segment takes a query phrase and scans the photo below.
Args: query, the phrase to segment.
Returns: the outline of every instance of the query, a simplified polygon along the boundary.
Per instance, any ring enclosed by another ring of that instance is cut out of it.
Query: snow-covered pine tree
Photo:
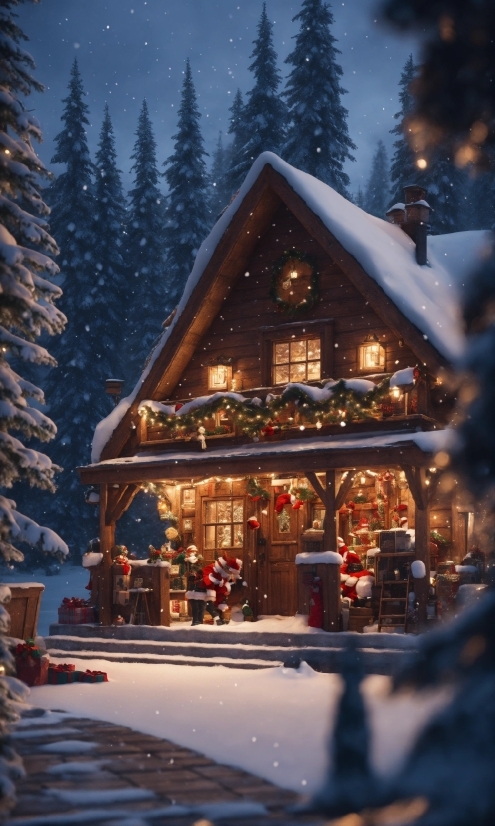
[[[222,132],[220,132],[215,150],[212,159],[212,165],[210,175],[210,196],[209,201],[211,217],[210,223],[214,224],[222,211],[228,205],[230,198],[230,194],[226,186],[226,176],[228,165],[229,154],[223,143],[223,137]]]
[[[55,362],[46,349],[35,342],[39,335],[60,333],[67,319],[54,305],[62,291],[48,279],[59,272],[50,256],[57,254],[57,245],[49,233],[47,218],[49,211],[39,192],[40,181],[48,178],[47,170],[32,148],[32,140],[41,140],[40,125],[20,99],[44,88],[32,76],[34,61],[20,44],[27,39],[17,24],[12,9],[20,0],[3,0],[0,12],[1,45],[0,52],[0,478],[0,558],[2,562],[23,559],[15,544],[22,542],[36,544],[44,550],[65,555],[68,551],[64,542],[52,531],[39,525],[17,511],[16,503],[4,494],[17,480],[52,491],[55,468],[48,457],[35,449],[25,447],[21,438],[48,441],[54,437],[57,427],[38,408],[44,401],[43,391],[19,375],[22,364],[50,365]],[[0,819],[5,819],[15,800],[14,779],[22,774],[21,765],[8,743],[9,726],[19,718],[12,700],[12,690],[4,676],[12,671],[12,659],[7,648],[5,637],[9,630],[9,617],[3,605],[9,599],[9,588],[0,587]]]
[[[59,367],[49,373],[46,382],[51,414],[57,423],[58,431],[53,451],[54,460],[64,469],[58,480],[58,494],[55,501],[40,494],[35,503],[36,512],[67,539],[71,547],[82,551],[95,531],[95,514],[85,503],[76,467],[89,461],[93,430],[98,420],[108,413],[108,402],[104,390],[105,379],[109,376],[111,348],[105,346],[104,337],[108,335],[106,315],[107,309],[99,297],[104,284],[102,273],[96,268],[94,222],[96,205],[93,190],[93,165],[90,159],[85,128],[88,123],[88,110],[78,65],[75,60],[71,70],[68,96],[64,99],[63,128],[55,139],[56,149],[51,162],[64,165],[65,169],[50,188],[49,196],[52,209],[51,227],[61,250],[59,259],[64,293],[60,305],[68,319],[68,326],[52,348]]]
[[[106,103],[95,162],[95,171],[96,179],[94,188],[95,198],[94,225],[94,256],[99,288],[97,296],[97,308],[94,304],[95,313],[101,321],[105,320],[105,324],[101,326],[101,348],[106,352],[107,368],[110,372],[107,378],[129,378],[124,354],[127,336],[128,314],[132,311],[126,281],[126,269],[123,258],[124,232],[126,220],[126,204],[117,163],[114,133],[108,106]]]
[[[287,138],[282,150],[282,155],[289,163],[325,182],[347,198],[350,179],[344,170],[345,161],[354,159],[350,152],[356,148],[348,135],[347,110],[342,106],[341,96],[346,92],[339,83],[343,73],[336,56],[341,52],[335,47],[336,39],[330,31],[334,20],[330,5],[322,0],[304,0],[301,11],[292,19],[300,22],[300,31],[295,37],[295,47],[285,62],[292,66],[287,82],[285,95],[289,106],[289,124]]]
[[[383,141],[380,140],[373,158],[371,169],[364,196],[364,210],[370,214],[381,218],[385,218],[385,213],[389,203],[389,195],[390,189],[389,174],[386,150]]]
[[[426,187],[428,201],[433,210],[431,216],[431,228],[434,235],[458,231],[461,227],[461,200],[464,190],[464,177],[462,172],[456,168],[454,160],[447,149],[440,144],[427,153],[417,151],[411,146],[408,119],[412,111],[414,100],[410,86],[418,71],[410,54],[403,70],[399,84],[401,88],[399,95],[401,109],[394,116],[398,122],[391,132],[399,137],[394,143],[395,150],[391,164],[390,174],[392,185],[391,203],[404,202],[404,186],[415,183]],[[420,167],[417,162],[426,161],[426,167]]]
[[[166,240],[166,264],[167,276],[170,280],[170,296],[175,305],[179,299],[199,248],[209,230],[209,219],[207,190],[208,186],[208,178],[205,159],[204,143],[199,124],[200,116],[189,58],[187,59],[182,89],[177,132],[174,136],[174,153],[165,161],[166,170],[164,174],[169,188],[167,203],[168,212],[165,236]]]
[[[232,105],[229,110],[230,114],[228,133],[233,136],[232,143],[226,148],[227,156],[227,170],[225,178],[225,185],[229,202],[238,190],[243,182],[243,178],[239,170],[239,165],[242,159],[242,154],[243,148],[246,142],[246,134],[244,128],[244,105],[241,91],[238,87]]]
[[[129,309],[127,323],[127,339],[126,356],[129,366],[128,373],[134,382],[138,378],[143,364],[154,342],[161,331],[161,325],[173,305],[169,293],[170,281],[165,277],[164,258],[164,238],[165,216],[164,199],[159,187],[160,174],[156,158],[156,142],[146,100],[144,99],[139,117],[135,143],[131,157],[134,163],[131,169],[135,176],[133,186],[129,193],[130,200],[127,220],[126,260],[129,276]]]
[[[277,56],[273,44],[273,25],[269,19],[266,10],[266,3],[264,2],[257,30],[258,34],[251,57],[253,61],[248,69],[253,73],[255,81],[253,88],[247,93],[247,101],[243,110],[243,129],[246,141],[241,151],[241,156],[232,173],[242,182],[254,161],[263,151],[270,151],[280,154],[280,149],[285,140],[285,131],[287,120],[287,108],[278,90],[281,82],[281,74],[277,66]]]

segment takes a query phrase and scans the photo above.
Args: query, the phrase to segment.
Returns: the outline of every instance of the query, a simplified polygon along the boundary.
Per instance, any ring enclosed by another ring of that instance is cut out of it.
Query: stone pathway
[[[207,826],[218,821],[224,826],[274,825],[297,820],[285,810],[297,801],[297,796],[245,771],[221,765],[202,755],[159,738],[137,732],[123,726],[65,715],[52,716],[55,722],[45,726],[51,714],[39,709],[32,709],[24,715],[24,727],[19,727],[14,734],[14,744],[24,761],[27,776],[17,784],[18,803],[8,822],[8,826],[59,826],[65,824],[105,824],[109,826],[193,826]],[[321,818],[304,817],[304,823],[321,824]]]

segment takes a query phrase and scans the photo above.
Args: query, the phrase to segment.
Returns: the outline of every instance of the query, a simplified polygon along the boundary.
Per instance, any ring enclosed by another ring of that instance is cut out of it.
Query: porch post
[[[111,625],[112,619],[112,584],[111,580],[112,574],[112,565],[111,550],[115,542],[115,522],[107,523],[109,506],[108,485],[102,484],[100,488],[100,550],[104,557],[98,567],[99,615],[100,624],[107,626]]]
[[[337,543],[336,497],[336,469],[326,470],[325,501],[324,538],[324,550],[329,551],[337,552],[338,548]]]
[[[424,477],[424,468],[405,466],[404,470],[415,504],[415,553],[416,559],[423,561],[426,569],[426,577],[419,580],[414,580],[414,590],[418,604],[418,618],[420,630],[426,630],[427,620],[427,605],[430,581],[430,555],[429,551],[430,541],[430,522],[429,499]]]

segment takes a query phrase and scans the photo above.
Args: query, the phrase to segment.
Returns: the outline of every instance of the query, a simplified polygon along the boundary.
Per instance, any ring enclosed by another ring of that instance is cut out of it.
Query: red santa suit
[[[342,596],[349,598],[352,603],[359,599],[371,597],[372,593],[372,587],[374,580],[374,576],[370,571],[363,569],[358,555],[352,551],[347,551],[344,562],[340,569],[341,579],[341,588]],[[355,571],[348,571],[349,565],[361,565],[361,570]]]
[[[242,560],[231,558],[226,559],[221,557],[213,563],[203,568],[202,575],[203,584],[206,588],[206,600],[213,602],[216,608],[223,613],[227,608],[226,599],[231,590],[231,582],[238,580],[241,576]]]

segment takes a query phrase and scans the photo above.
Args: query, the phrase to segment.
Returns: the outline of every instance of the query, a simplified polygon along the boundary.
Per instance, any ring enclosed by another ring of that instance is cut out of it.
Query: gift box
[[[67,684],[77,682],[80,672],[76,671],[74,664],[61,664],[57,665],[50,663],[48,670],[48,683],[56,685]]]
[[[78,681],[85,683],[100,683],[108,681],[107,673],[99,671],[86,670],[85,672],[78,672]]]
[[[85,600],[73,597],[74,598],[64,598],[58,611],[59,624],[79,624],[94,623],[94,610],[89,600]]]
[[[16,676],[26,684],[31,687],[43,685],[47,682],[49,659],[48,655],[42,655],[33,640],[27,640],[26,643],[18,644],[14,653],[16,668]]]
[[[113,595],[113,604],[120,605],[129,605],[130,595],[129,591],[125,590],[114,590]]]

